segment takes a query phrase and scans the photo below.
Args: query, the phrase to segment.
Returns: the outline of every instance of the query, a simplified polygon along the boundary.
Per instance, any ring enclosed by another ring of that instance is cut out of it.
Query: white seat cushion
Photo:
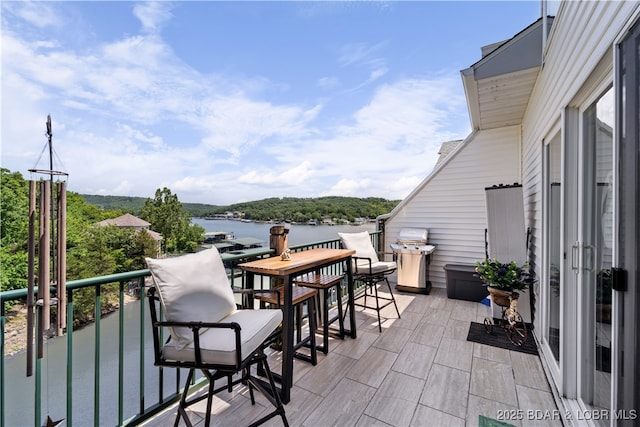
[[[354,257],[370,258],[372,263],[378,262],[379,258],[371,241],[370,234],[366,231],[355,233],[338,233],[344,248],[347,249],[355,250]],[[358,264],[364,263],[359,259]]]
[[[159,259],[145,258],[151,272],[164,312],[167,321],[184,322],[196,321],[209,322],[218,322],[230,315],[236,308],[234,297],[225,269],[217,249],[213,248],[196,253],[171,258]],[[181,348],[189,344],[192,340],[193,332],[188,328],[177,328],[171,328],[172,337],[176,347]]]
[[[388,262],[380,261],[375,263],[372,263],[371,268],[371,273],[376,274],[394,270],[397,268],[396,262]],[[367,264],[358,264],[356,270],[353,270],[355,274],[370,274],[368,262]]]
[[[238,323],[241,328],[241,360],[253,353],[280,324],[283,318],[281,309],[261,309],[251,310],[247,309],[235,311],[220,321]],[[200,335],[201,360],[206,363],[229,365],[236,365],[235,332],[231,329],[210,328]],[[179,349],[170,341],[162,350],[166,360],[195,361],[195,354],[193,342]]]
[[[376,274],[387,271],[393,270],[397,267],[395,262],[390,262],[380,261],[371,241],[370,234],[366,231],[355,233],[338,233],[343,245],[346,249],[351,249],[356,251],[353,257],[362,258],[367,258],[371,260],[371,273]],[[369,262],[365,259],[354,259],[353,264],[354,273],[365,274],[369,274]]]

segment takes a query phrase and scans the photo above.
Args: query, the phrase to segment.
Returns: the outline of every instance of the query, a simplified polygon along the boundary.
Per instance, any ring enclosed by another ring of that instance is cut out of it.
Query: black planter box
[[[443,267],[446,273],[446,281],[447,297],[453,299],[458,299],[470,301],[479,302],[488,296],[488,291],[480,279],[474,276],[475,270],[475,264],[447,264]]]

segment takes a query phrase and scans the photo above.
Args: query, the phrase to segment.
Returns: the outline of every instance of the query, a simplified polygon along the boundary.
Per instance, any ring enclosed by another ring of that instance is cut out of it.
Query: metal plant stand
[[[521,346],[526,342],[528,335],[527,327],[521,315],[518,313],[517,308],[519,293],[513,291],[507,299],[493,298],[493,302],[502,307],[503,306],[501,318],[495,323],[493,318],[487,316],[484,320],[486,332],[492,334],[494,326],[498,326],[504,330],[507,336],[512,343],[517,346]]]

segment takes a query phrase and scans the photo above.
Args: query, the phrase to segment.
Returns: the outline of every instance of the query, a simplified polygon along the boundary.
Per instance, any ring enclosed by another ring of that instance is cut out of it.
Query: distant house
[[[152,230],[149,228],[151,224],[131,214],[128,213],[121,216],[101,221],[96,224],[98,226],[116,226],[120,228],[131,228],[137,231],[144,230],[153,238],[156,243],[157,253],[160,254],[160,244],[163,238],[161,234]]]

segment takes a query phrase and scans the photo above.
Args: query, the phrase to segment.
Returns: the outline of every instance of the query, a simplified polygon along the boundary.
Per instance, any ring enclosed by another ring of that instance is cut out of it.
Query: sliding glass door
[[[613,149],[614,109],[614,92],[612,87],[587,108],[582,115],[581,173],[579,197],[579,218],[581,241],[581,253],[578,296],[581,301],[579,314],[580,336],[578,352],[580,361],[579,386],[579,397],[586,408],[594,410],[611,410],[612,370],[612,250],[614,242],[613,223],[614,205],[613,191],[614,153]],[[610,420],[602,420],[602,425],[608,425]]]

